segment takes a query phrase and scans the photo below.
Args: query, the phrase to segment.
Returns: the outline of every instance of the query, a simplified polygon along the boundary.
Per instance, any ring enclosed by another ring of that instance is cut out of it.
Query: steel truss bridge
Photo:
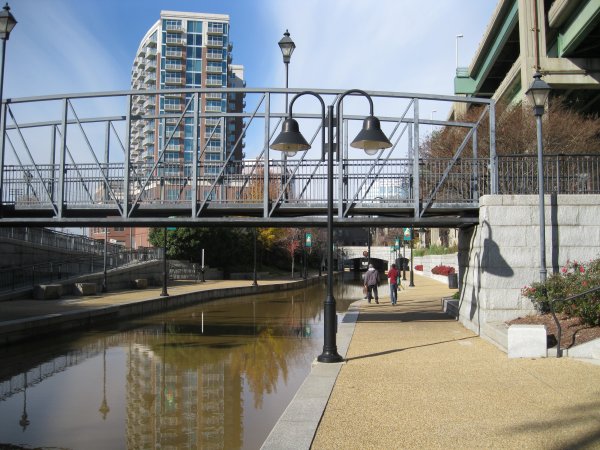
[[[0,226],[317,226],[326,225],[327,144],[322,145],[324,118],[315,99],[305,95],[295,102],[294,114],[313,149],[290,158],[268,148],[286,115],[286,101],[302,89],[201,88],[106,92],[8,99],[3,102],[0,129]],[[376,114],[393,146],[372,156],[348,146],[368,112],[366,98],[352,95],[345,97],[340,113],[341,141],[334,144],[334,226],[401,226],[456,227],[478,223],[479,197],[488,194],[537,194],[536,156],[497,156],[495,141],[495,103],[487,99],[371,91]],[[596,156],[544,157],[545,192],[574,193],[600,193],[600,160]],[[439,127],[458,128],[463,140],[448,158],[424,158],[419,153],[419,141]],[[447,102],[465,102],[482,106],[479,118],[473,122],[437,120],[423,112]],[[245,112],[226,112],[226,101],[234,95],[245,95]],[[244,130],[234,141],[225,141],[231,119],[243,118]],[[335,90],[311,90],[333,105],[344,92]],[[480,158],[476,142],[485,129],[490,153]],[[234,159],[235,150],[244,148],[244,159]]]

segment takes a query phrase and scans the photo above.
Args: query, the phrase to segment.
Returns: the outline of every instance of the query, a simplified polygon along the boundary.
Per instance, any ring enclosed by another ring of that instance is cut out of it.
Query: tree
[[[561,98],[552,98],[544,115],[544,131],[543,136],[544,154],[572,154],[583,153],[587,154],[600,153],[600,121],[597,115],[583,115],[574,110]],[[496,107],[496,150],[498,155],[537,154],[537,142],[535,118],[528,104],[510,105],[499,103]],[[465,128],[453,127],[445,127],[435,131],[422,142],[420,151],[424,158],[450,158],[459,147],[469,130]],[[489,157],[489,122],[484,118],[477,133],[478,153],[480,157]],[[483,107],[472,107],[460,120],[474,123],[480,117]],[[470,157],[466,148],[463,152],[463,157]]]

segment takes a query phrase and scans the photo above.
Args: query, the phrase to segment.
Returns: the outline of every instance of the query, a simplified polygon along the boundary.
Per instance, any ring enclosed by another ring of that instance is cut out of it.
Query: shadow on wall
[[[469,313],[469,318],[472,322],[477,313],[478,318],[477,322],[478,330],[478,335],[480,330],[480,317],[479,298],[482,287],[481,280],[483,273],[488,273],[495,276],[505,278],[509,278],[514,275],[514,271],[502,256],[498,244],[492,239],[492,230],[490,225],[486,220],[481,223],[487,227],[487,235],[484,239],[482,252],[477,252],[471,257],[469,257],[469,265],[467,271],[472,270],[472,282],[471,299]],[[474,227],[468,231],[471,235],[467,238],[471,244],[470,248],[473,248],[473,238],[477,235],[476,231],[478,227]],[[466,296],[462,294],[458,310],[461,310],[462,303]],[[464,287],[464,278],[460,283]],[[466,277],[466,273],[464,273],[462,278]]]

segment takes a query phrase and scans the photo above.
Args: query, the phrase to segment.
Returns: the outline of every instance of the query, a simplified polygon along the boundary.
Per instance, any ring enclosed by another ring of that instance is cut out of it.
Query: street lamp
[[[162,290],[160,294],[161,297],[167,297],[169,296],[167,288],[168,281],[167,258],[167,227],[164,227],[163,230],[163,269],[163,275]]]
[[[337,142],[337,152],[341,151],[340,128],[341,128],[340,107],[343,99],[349,94],[360,94],[368,99],[370,107],[370,114],[364,120],[362,129],[350,146],[368,151],[391,147],[392,145],[381,129],[379,120],[373,114],[373,100],[365,91],[353,89],[342,93],[333,104],[327,106],[327,117],[325,113],[325,104],[323,98],[318,94],[311,91],[304,91],[295,95],[290,102],[288,115],[282,125],[282,131],[270,146],[271,149],[287,152],[305,151],[312,148],[300,132],[298,123],[293,117],[292,111],[294,102],[301,96],[307,94],[316,97],[321,104],[321,123],[325,123],[325,118],[328,118],[328,134],[327,193],[327,297],[324,303],[324,339],[323,352],[317,358],[318,362],[329,363],[341,362],[343,358],[337,353],[336,336],[336,320],[335,301],[333,293],[333,153],[335,149],[334,142]],[[336,137],[334,141],[334,103],[336,107]],[[322,148],[325,149],[325,129],[322,128]]]
[[[282,53],[283,59],[285,66],[285,76],[286,74],[285,83],[285,88],[288,89],[288,76],[289,72],[288,71],[292,53],[295,51],[296,45],[290,37],[290,32],[286,29],[283,37],[278,43]],[[286,107],[286,112],[287,114],[288,102],[288,95],[286,91],[285,103]]]
[[[0,38],[2,41],[2,53],[0,57],[0,110],[0,119],[2,116],[3,110],[2,105],[4,70],[6,43],[11,32],[17,23],[16,19],[14,17],[10,12],[10,8],[7,2],[0,12]]]
[[[536,117],[537,133],[537,164],[538,180],[540,239],[540,282],[545,283],[547,274],[546,265],[545,232],[544,188],[543,171],[543,152],[542,129],[542,117],[547,99],[550,91],[550,86],[541,79],[541,74],[537,72],[533,75],[534,80],[525,94],[533,106],[533,112]]]
[[[456,68],[458,68],[458,40],[464,37],[463,34],[458,34],[456,35],[455,48],[455,56]]]

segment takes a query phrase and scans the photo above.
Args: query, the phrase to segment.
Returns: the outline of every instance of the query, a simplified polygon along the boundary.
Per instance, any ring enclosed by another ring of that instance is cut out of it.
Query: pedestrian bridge
[[[326,161],[325,114],[313,97],[302,95],[294,105],[294,114],[313,149],[288,158],[269,148],[286,114],[285,98],[303,91],[290,89],[204,88],[109,92],[6,99],[3,106],[0,147],[0,226],[321,226],[326,224],[328,171]],[[368,92],[374,103],[374,111],[393,146],[370,155],[348,146],[368,113],[366,99],[358,95],[346,95],[342,109],[338,101],[345,93],[334,90],[316,90],[326,104],[339,106],[340,141],[333,144],[335,160],[332,173],[335,226],[403,226],[454,227],[478,223],[479,197],[489,194],[533,194],[537,192],[537,159],[531,156],[499,156],[495,147],[495,109],[494,100],[461,97],[387,92]],[[598,157],[570,155],[544,158],[545,189],[562,193],[600,193],[600,161]],[[419,145],[424,136],[441,127],[456,128],[463,138],[458,147],[448,149],[446,158],[434,158],[422,153]],[[439,103],[467,102],[481,106],[481,116],[474,122],[434,120],[425,113]],[[240,94],[246,99],[244,112],[228,112],[227,99]],[[238,132],[228,132],[235,120],[244,124]],[[478,134],[489,144],[484,151],[478,148]],[[211,98],[211,108],[199,108]]]

